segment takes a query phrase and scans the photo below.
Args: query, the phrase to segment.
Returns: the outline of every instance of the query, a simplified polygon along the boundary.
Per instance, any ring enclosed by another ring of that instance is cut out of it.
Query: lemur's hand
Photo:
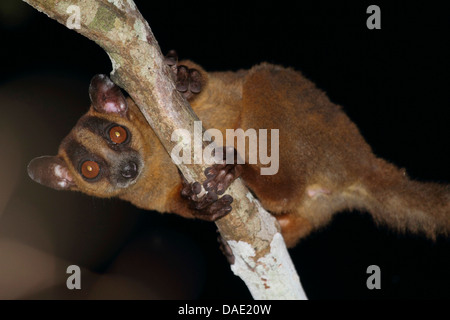
[[[205,171],[205,175],[207,179],[204,181],[203,185],[207,193],[201,197],[198,197],[202,189],[202,185],[198,182],[190,184],[182,177],[183,183],[182,196],[190,201],[190,207],[197,218],[210,221],[216,221],[229,213],[232,209],[231,205],[233,198],[229,195],[225,195],[220,198],[217,196],[224,193],[229,186],[242,172],[242,165],[236,164],[237,160],[237,153],[233,147],[224,147],[223,162],[209,167]],[[228,151],[233,157],[233,164],[226,164],[226,155]]]
[[[225,216],[232,211],[231,203],[233,202],[233,198],[229,195],[225,195],[219,199],[216,193],[211,191],[199,198],[198,195],[201,191],[201,185],[198,181],[191,184],[189,184],[185,180],[183,183],[183,188],[181,193],[182,197],[183,197],[189,200],[189,207],[191,208],[194,215],[197,218],[208,221],[215,221]]]
[[[204,172],[207,179],[203,184],[205,190],[214,192],[219,195],[223,194],[230,184],[241,175],[242,171],[242,165],[238,163],[238,155],[236,149],[232,147],[223,147],[223,159],[221,163],[215,164],[213,166],[206,168],[205,172]],[[229,164],[226,162],[227,158],[233,161]]]

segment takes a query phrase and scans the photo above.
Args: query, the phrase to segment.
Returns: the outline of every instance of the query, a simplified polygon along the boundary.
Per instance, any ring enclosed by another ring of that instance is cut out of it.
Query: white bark
[[[236,257],[236,261],[231,267],[233,273],[241,278],[246,284],[254,299],[259,300],[276,299],[280,300],[285,299],[291,299],[306,300],[307,297],[302,287],[294,266],[287,251],[282,235],[276,232],[270,245],[271,251],[264,256],[255,260],[255,249],[247,242],[230,240],[228,243],[234,252],[240,252]]]

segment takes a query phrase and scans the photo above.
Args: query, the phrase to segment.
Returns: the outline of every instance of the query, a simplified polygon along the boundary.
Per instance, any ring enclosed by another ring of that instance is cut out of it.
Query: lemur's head
[[[59,190],[77,190],[100,197],[111,197],[119,195],[124,190],[137,182],[141,175],[144,168],[144,160],[149,151],[143,141],[142,130],[143,126],[148,126],[139,110],[130,99],[126,99],[120,89],[106,75],[96,75],[91,81],[89,91],[91,106],[88,112],[80,118],[77,124],[63,140],[57,156],[44,156],[33,159],[28,166],[28,174],[35,181],[46,186]]]

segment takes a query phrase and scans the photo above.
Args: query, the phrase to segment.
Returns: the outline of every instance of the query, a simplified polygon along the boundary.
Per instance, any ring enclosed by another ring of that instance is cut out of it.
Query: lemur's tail
[[[432,239],[439,235],[450,236],[450,185],[446,185],[434,183],[424,183],[411,180],[406,176],[405,172],[388,163],[381,159],[377,159],[381,169],[365,177],[363,192],[364,202],[364,206],[372,215],[376,221],[382,224],[386,224],[401,231],[408,231],[416,233],[422,233]]]

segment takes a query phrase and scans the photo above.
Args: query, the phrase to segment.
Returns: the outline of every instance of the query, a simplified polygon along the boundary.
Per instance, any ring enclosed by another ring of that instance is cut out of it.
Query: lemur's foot
[[[227,242],[220,234],[218,230],[217,231],[218,235],[217,240],[219,244],[219,247],[222,252],[228,261],[230,265],[233,265],[235,262],[235,257],[230,247]]]
[[[225,216],[232,211],[231,203],[233,202],[233,198],[229,195],[225,195],[219,199],[215,192],[211,191],[199,198],[198,196],[202,189],[201,184],[197,182],[190,184],[183,178],[183,188],[181,192],[182,197],[187,198],[190,202],[189,207],[191,208],[194,215],[197,218],[208,221],[215,221]]]
[[[210,192],[211,191],[219,195],[223,194],[230,184],[241,175],[242,171],[242,165],[238,164],[238,156],[235,148],[231,147],[223,147],[223,161],[210,167],[206,168],[205,173],[207,180],[203,183],[204,189]],[[232,159],[232,163],[228,164],[226,163],[227,155],[228,153],[228,159]]]
[[[172,49],[165,57],[166,64],[170,66],[176,77],[176,89],[183,94],[183,96],[187,99],[191,98],[192,96],[201,92],[202,86],[202,77],[199,71],[195,69],[191,69],[184,65],[178,65],[178,60],[177,53]]]

